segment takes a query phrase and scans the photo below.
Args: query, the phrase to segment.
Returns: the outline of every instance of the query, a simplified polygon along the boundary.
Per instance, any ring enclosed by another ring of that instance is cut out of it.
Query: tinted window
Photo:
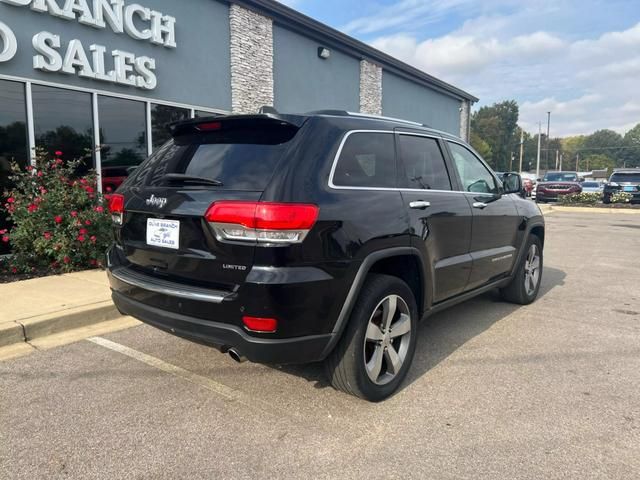
[[[266,186],[277,167],[278,163],[285,155],[290,141],[298,130],[287,125],[283,127],[265,125],[253,128],[235,128],[232,132],[228,131],[203,135],[187,135],[171,140],[160,148],[136,170],[128,184],[133,185],[141,183],[149,185],[159,185],[166,181],[163,177],[168,173],[178,173],[218,180],[224,184],[220,187],[213,187],[219,189],[250,190],[263,190]]]
[[[100,134],[103,192],[107,193],[118,188],[132,167],[138,166],[147,156],[147,142],[145,112],[145,103],[103,96],[98,96],[98,106],[100,122]]]
[[[190,110],[176,107],[156,104],[151,104],[151,111],[152,135],[153,150],[160,147],[171,138],[171,136],[167,128],[169,124],[190,118]]]
[[[63,152],[63,158],[69,160],[83,158],[85,169],[93,168],[92,154],[93,146],[93,128],[91,95],[87,93],[37,85],[33,85],[32,89],[35,133],[37,146],[45,149],[51,154],[58,150]]]
[[[377,187],[396,187],[396,173],[394,143],[394,135],[390,133],[362,133],[352,133],[345,142],[336,167],[333,178],[333,183],[338,186]]]
[[[615,173],[610,177],[610,182],[614,182],[627,183],[625,182],[634,183],[640,183],[640,172],[636,173]]]
[[[601,185],[597,182],[583,182],[582,185],[583,187],[587,187],[589,188],[594,187],[598,187]]]
[[[498,189],[494,177],[481,161],[469,150],[461,145],[454,143],[449,143],[449,147],[457,170],[463,185],[463,190],[466,191],[480,193],[497,193]]]
[[[577,174],[573,172],[549,172],[544,176],[543,181],[560,181],[577,182],[578,178]]]
[[[409,188],[420,189],[451,190],[451,186],[443,155],[436,139],[424,137],[405,135],[401,135],[399,140],[400,144],[400,155],[406,177],[405,185]]]

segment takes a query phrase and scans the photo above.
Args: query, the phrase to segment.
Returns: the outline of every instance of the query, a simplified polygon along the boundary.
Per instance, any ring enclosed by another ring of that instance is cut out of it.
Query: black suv
[[[630,203],[640,203],[640,168],[632,168],[630,169],[616,169],[612,174],[609,180],[605,185],[603,191],[603,203],[607,204],[611,203],[611,197],[617,193],[627,193],[631,195]]]
[[[332,384],[338,389],[373,401],[382,400],[393,393],[406,375],[416,348],[418,320],[490,289],[500,288],[506,300],[526,305],[536,298],[541,281],[545,222],[536,204],[521,197],[521,178],[513,173],[500,180],[476,153],[458,138],[411,122],[332,111],[300,115],[265,114],[200,118],[173,125],[172,139],[145,161],[110,198],[116,242],[108,254],[108,272],[114,301],[120,311],[173,334],[216,347],[236,359],[267,363],[296,363],[324,361]]]

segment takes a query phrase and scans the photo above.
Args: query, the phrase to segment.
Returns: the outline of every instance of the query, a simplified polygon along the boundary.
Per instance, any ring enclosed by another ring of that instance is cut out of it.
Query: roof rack
[[[349,116],[369,119],[374,120],[383,120],[390,121],[412,125],[421,127],[432,128],[428,125],[417,122],[391,117],[370,114],[346,111],[346,110],[329,110],[321,110],[309,112],[306,114],[311,115],[317,115],[340,116]]]

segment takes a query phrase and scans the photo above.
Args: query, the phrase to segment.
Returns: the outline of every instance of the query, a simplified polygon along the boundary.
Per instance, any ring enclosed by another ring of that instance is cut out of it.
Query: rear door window
[[[396,187],[396,166],[394,136],[393,132],[356,132],[348,135],[341,152],[332,179],[334,185],[338,186],[391,188]]]
[[[436,139],[426,137],[411,135],[401,135],[399,137],[399,149],[401,162],[405,173],[404,181],[402,186],[415,189],[451,190],[451,185],[448,173],[445,164],[444,157]]]

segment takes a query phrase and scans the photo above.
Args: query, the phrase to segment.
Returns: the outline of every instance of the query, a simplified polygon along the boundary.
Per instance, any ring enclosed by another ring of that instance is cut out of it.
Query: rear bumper
[[[326,354],[325,350],[334,335],[328,334],[281,339],[254,338],[249,335],[236,326],[228,324],[203,320],[172,312],[165,311],[134,300],[114,290],[112,296],[114,303],[121,313],[132,316],[150,325],[180,337],[217,348],[223,353],[233,348],[252,362],[284,364],[289,363],[307,363],[322,360]]]
[[[213,346],[224,352],[232,348],[251,361],[262,363],[307,363],[321,360],[328,354],[334,333],[334,325],[349,285],[346,277],[337,278],[316,267],[269,268],[254,266],[242,284],[231,289],[221,290],[199,287],[161,275],[152,275],[132,267],[115,246],[107,254],[107,272],[114,302],[120,312],[168,332],[193,341]],[[278,319],[278,328],[276,333],[249,332],[245,329],[242,319],[243,315],[273,318]]]

